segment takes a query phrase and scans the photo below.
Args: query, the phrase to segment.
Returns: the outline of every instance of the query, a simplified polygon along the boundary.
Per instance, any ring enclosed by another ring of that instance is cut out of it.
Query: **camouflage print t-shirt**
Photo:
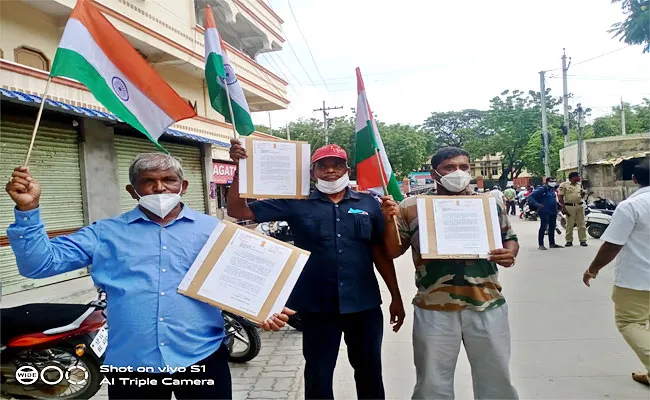
[[[498,272],[497,265],[484,259],[460,260],[423,260],[420,255],[418,220],[417,215],[416,197],[410,197],[401,202],[401,216],[397,219],[402,239],[410,242],[414,264],[416,269],[415,278],[418,291],[413,301],[414,305],[424,309],[443,311],[459,311],[466,308],[478,311],[490,310],[505,304],[505,299],[501,293],[501,286],[498,281]],[[518,239],[512,229],[502,203],[497,200],[497,207],[503,241]],[[435,195],[434,191],[426,195]],[[473,194],[469,192],[464,194]]]

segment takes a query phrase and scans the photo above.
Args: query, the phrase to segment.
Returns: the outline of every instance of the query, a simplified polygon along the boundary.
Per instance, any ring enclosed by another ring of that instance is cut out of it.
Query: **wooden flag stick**
[[[232,107],[231,100],[229,93],[228,84],[226,79],[222,79],[225,87],[228,106],[231,119],[231,124],[233,132],[233,138],[237,140],[237,135],[235,121],[234,115]]]
[[[52,79],[52,76],[49,76],[48,80],[47,80],[43,95],[42,96],[41,104],[38,112],[30,143],[26,157],[24,162],[22,166],[27,167],[30,158],[34,143],[37,131],[39,126],[47,95],[50,83]]]
[[[386,196],[390,195],[389,194],[386,180],[384,176],[384,171],[382,166],[381,159],[379,154],[379,150],[375,147],[375,154],[377,159],[378,165],[380,172],[384,194]],[[397,235],[398,241],[398,243],[401,247],[402,243],[397,222],[397,218],[394,214],[393,219],[394,225]]]

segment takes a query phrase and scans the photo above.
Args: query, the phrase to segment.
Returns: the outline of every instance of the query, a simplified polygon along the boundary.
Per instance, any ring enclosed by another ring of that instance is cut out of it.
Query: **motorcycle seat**
[[[75,322],[89,310],[90,306],[81,304],[63,304],[41,303],[35,303],[9,308],[4,308],[0,309],[0,344],[5,345],[13,338],[24,334],[41,333],[56,328],[65,327]],[[63,329],[66,331],[71,329]]]

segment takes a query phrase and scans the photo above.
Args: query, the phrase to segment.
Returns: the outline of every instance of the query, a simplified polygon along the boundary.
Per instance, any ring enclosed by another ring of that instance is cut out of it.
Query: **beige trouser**
[[[617,328],[623,337],[644,365],[650,378],[650,291],[646,291],[636,290],[614,286],[612,296],[615,306],[615,320]]]
[[[510,348],[510,336],[507,303],[494,309],[483,311],[464,310],[460,311],[433,311],[414,306],[413,348],[416,371],[416,384],[412,399],[454,399],[454,374],[461,343],[463,343],[471,366],[472,379],[475,399],[518,399],[517,391],[511,383],[509,370]]]
[[[573,235],[574,223],[578,229],[578,236],[581,243],[587,240],[586,232],[585,217],[584,210],[582,206],[566,206],[567,212],[566,242],[573,242]]]

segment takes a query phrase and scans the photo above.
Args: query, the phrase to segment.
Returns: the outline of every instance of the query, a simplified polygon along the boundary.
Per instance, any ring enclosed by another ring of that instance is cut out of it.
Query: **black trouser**
[[[303,324],[303,353],[306,361],[305,372],[305,399],[333,399],[333,376],[339,350],[342,333],[347,347],[349,361],[355,371],[356,390],[358,399],[384,399],[385,395],[382,378],[381,355],[381,348],[383,333],[383,316],[380,306],[369,310],[356,313],[345,314],[331,313],[300,313]]]
[[[548,233],[549,241],[549,245],[555,245],[555,233],[557,214],[539,214],[540,220],[540,226],[538,234],[538,241],[540,246],[544,246],[544,236],[547,231]]]
[[[228,362],[229,353],[227,346],[223,345],[211,355],[195,364],[202,371],[192,372],[190,367],[186,367],[187,372],[163,373],[106,373],[107,378],[114,380],[108,387],[108,396],[110,400],[143,399],[171,399],[172,393],[178,400],[193,399],[232,399],[232,390],[231,377]],[[177,379],[206,380],[212,380],[215,384],[190,385],[186,384],[178,385],[166,385],[162,383],[165,378]],[[139,380],[155,379],[156,385],[147,384],[142,386],[130,385],[120,381],[120,378],[141,379]]]
[[[506,203],[507,209],[507,213],[511,214],[512,215],[516,215],[516,204],[514,200],[507,200]]]

